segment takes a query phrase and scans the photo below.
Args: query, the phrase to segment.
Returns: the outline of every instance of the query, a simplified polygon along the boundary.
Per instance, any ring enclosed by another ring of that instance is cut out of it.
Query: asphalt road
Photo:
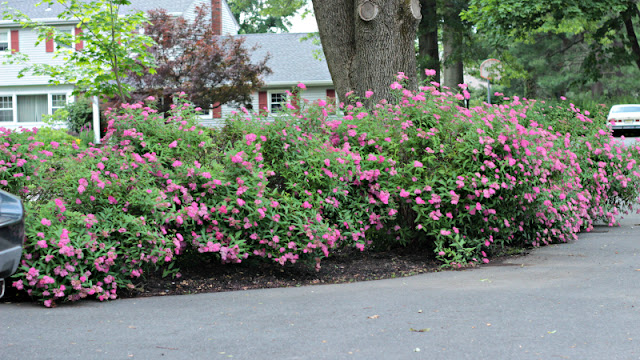
[[[640,131],[636,131],[632,132],[628,132],[624,134],[625,138],[623,140],[621,136],[617,135],[615,136],[618,138],[627,145],[640,145]]]
[[[621,227],[597,227],[594,232],[581,234],[577,242],[541,248],[501,266],[489,266],[463,271],[448,271],[411,277],[360,283],[118,300],[109,302],[86,301],[50,309],[34,304],[0,304],[0,359],[308,359],[640,359],[640,216],[635,214],[623,219]]]

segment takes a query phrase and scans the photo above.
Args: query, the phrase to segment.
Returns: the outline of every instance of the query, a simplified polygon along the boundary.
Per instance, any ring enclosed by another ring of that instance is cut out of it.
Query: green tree
[[[63,5],[64,10],[58,14],[57,18],[65,22],[74,21],[82,32],[76,32],[75,36],[31,19],[25,13],[12,9],[4,11],[3,19],[19,22],[23,27],[35,29],[38,34],[37,44],[53,39],[58,44],[67,45],[56,47],[53,57],[65,60],[62,65],[30,62],[27,53],[18,53],[8,56],[6,62],[27,64],[17,76],[22,77],[28,73],[50,77],[50,84],[76,84],[75,94],[83,93],[87,95],[103,95],[109,97],[116,95],[123,99],[128,98],[132,87],[124,82],[124,77],[129,73],[140,73],[144,70],[154,72],[153,58],[145,50],[154,43],[149,37],[140,34],[138,30],[148,22],[143,12],[120,13],[121,7],[131,4],[129,0],[43,0],[36,6],[49,6],[55,3]],[[83,42],[82,50],[75,49],[74,42]]]
[[[282,31],[287,32],[291,24],[290,19],[301,9],[307,4],[307,0],[229,0],[228,3],[234,16],[239,20],[240,26],[240,33],[248,34],[251,33],[262,33]]]
[[[496,48],[514,41],[532,42],[539,33],[563,34],[567,38],[576,37],[564,45],[571,47],[578,45],[586,45],[587,51],[581,67],[586,78],[593,81],[598,80],[609,66],[622,66],[634,63],[640,70],[640,47],[634,26],[640,19],[637,0],[593,0],[568,3],[560,0],[536,0],[532,1],[512,0],[471,0],[468,11],[463,12],[462,17],[474,23],[478,30],[486,35]]]

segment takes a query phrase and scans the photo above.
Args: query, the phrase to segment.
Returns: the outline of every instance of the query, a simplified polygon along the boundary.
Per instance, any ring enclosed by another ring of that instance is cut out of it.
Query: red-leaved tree
[[[158,44],[148,49],[157,62],[156,72],[152,74],[146,71],[130,74],[129,81],[136,89],[133,97],[137,99],[151,95],[159,99],[168,99],[176,93],[185,92],[192,103],[205,109],[218,107],[222,104],[249,104],[251,93],[263,85],[262,76],[272,72],[266,64],[268,59],[252,59],[251,54],[255,49],[244,46],[244,37],[218,36],[212,31],[210,10],[206,6],[197,8],[194,21],[172,16],[164,10],[149,11],[149,22],[143,31]],[[164,111],[169,105],[171,101],[165,101]]]

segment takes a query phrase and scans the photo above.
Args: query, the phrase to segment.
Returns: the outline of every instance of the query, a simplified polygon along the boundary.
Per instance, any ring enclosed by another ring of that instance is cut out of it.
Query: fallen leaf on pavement
[[[410,328],[410,331],[413,332],[428,332],[432,329],[431,328],[427,328],[419,329]]]

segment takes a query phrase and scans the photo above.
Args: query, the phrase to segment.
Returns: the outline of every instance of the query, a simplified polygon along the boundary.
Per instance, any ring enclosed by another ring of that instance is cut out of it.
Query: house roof
[[[0,3],[0,12],[8,8],[13,8],[21,11],[32,19],[47,19],[56,18],[58,14],[62,12],[64,8],[61,4],[55,3],[50,6],[45,5],[35,6],[42,0],[2,0]],[[161,8],[170,13],[183,13],[196,0],[131,0],[131,5],[123,7],[123,11],[125,12],[131,9],[146,11]],[[7,5],[1,4],[6,1]]]
[[[302,82],[308,85],[314,84],[331,84],[332,80],[325,59],[319,60],[314,57],[314,51],[322,55],[322,47],[311,40],[300,40],[308,33],[266,33],[262,34],[242,34],[235,37],[246,37],[245,45],[250,46],[258,45],[260,47],[251,54],[254,59],[262,59],[268,54],[272,55],[266,64],[274,71],[264,79],[267,86],[288,85]]]

